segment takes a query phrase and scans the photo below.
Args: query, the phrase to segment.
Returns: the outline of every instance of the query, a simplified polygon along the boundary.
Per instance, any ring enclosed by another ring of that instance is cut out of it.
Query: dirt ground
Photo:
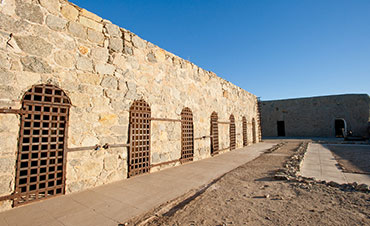
[[[353,173],[370,174],[370,145],[356,145],[352,146],[346,145],[326,145],[332,153],[339,164],[343,169],[344,172]]]
[[[226,174],[193,196],[185,196],[172,203],[171,208],[162,207],[132,220],[128,225],[253,225],[370,225],[370,194],[358,192],[345,192],[338,189],[321,184],[308,184],[295,182],[279,181],[273,178],[274,171],[279,169],[298,146],[299,142],[290,142],[275,152],[268,154],[264,154],[252,161]],[[143,221],[150,217],[151,221]]]

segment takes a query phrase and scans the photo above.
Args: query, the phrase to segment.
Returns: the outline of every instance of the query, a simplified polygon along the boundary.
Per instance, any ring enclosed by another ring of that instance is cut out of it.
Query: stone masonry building
[[[307,98],[302,98],[268,101],[261,101],[261,124],[263,137],[274,137],[278,136],[299,137],[342,137],[352,131],[354,136],[363,137],[369,137],[370,113],[370,99],[368,94],[349,94],[345,95],[341,95],[323,96]]]
[[[217,154],[260,141],[258,105],[256,96],[193,64],[170,53],[126,30],[90,12],[64,0],[0,0],[0,206],[0,210],[63,194],[80,191],[140,174],[210,157]]]

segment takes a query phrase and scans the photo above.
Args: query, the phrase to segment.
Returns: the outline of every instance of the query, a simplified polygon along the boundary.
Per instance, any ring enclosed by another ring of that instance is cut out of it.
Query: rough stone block
[[[109,52],[107,48],[103,48],[100,47],[92,49],[91,53],[91,57],[96,61],[107,62],[109,57]]]
[[[61,12],[64,17],[71,21],[76,21],[78,17],[79,13],[79,11],[73,6],[67,3],[68,4],[64,4],[61,8]]]
[[[50,12],[50,13],[55,14],[59,13],[60,9],[60,7],[59,0],[39,0],[40,4]]]
[[[19,60],[17,59],[12,59],[11,61],[11,65],[10,70],[15,71],[21,71],[22,69],[22,67]]]
[[[96,85],[100,84],[101,80],[101,77],[99,75],[87,73],[82,73],[84,74],[78,74],[77,76],[79,81],[83,83],[91,84],[92,85]]]
[[[110,102],[115,101],[123,101],[123,98],[122,94],[123,94],[120,90],[110,89],[105,89],[104,92],[104,94],[112,101]]]
[[[14,172],[15,166],[15,159],[7,158],[0,158],[0,174],[12,174]]]
[[[62,50],[57,52],[54,55],[54,61],[59,65],[63,67],[70,68],[75,66],[76,64],[76,62],[75,55],[67,51]]]
[[[0,212],[8,210],[12,208],[12,203],[14,202],[10,200],[6,200],[4,201],[0,201]]]
[[[121,52],[123,49],[123,40],[120,38],[110,38],[109,41],[109,48],[114,51],[117,52]]]
[[[93,65],[92,61],[89,58],[81,56],[77,58],[77,61],[76,68],[80,70],[92,72],[93,70]]]
[[[156,63],[157,61],[155,55],[153,53],[149,53],[148,55],[147,53],[147,58],[149,62]]]
[[[109,107],[109,99],[105,97],[101,96],[97,96],[99,97],[95,97],[91,98],[91,102],[93,107],[92,110],[94,112],[106,112]],[[106,128],[105,126],[100,129],[104,129],[103,130]],[[106,131],[103,133],[108,133],[108,131]]]
[[[117,114],[115,114],[108,112],[104,112],[106,113],[101,113],[99,116],[99,120],[100,126],[112,126],[116,124],[118,120],[118,118]],[[96,104],[103,104],[104,100],[103,100],[100,98],[96,98],[95,101]]]
[[[128,42],[131,42],[132,38],[131,40],[131,33],[125,30],[124,29],[123,34],[124,40]],[[123,30],[122,28],[121,30]]]
[[[105,77],[104,77],[101,83],[101,86],[108,88],[115,89],[117,89],[118,83],[117,78],[116,78],[113,76],[107,76]]]
[[[95,14],[85,9],[82,9],[80,12],[80,16],[83,16],[93,20],[97,22],[101,22],[103,19]]]
[[[0,53],[0,68],[9,69],[11,65],[8,59],[7,55],[6,55],[2,53]]]
[[[146,45],[145,41],[136,35],[135,34],[132,38],[132,42],[135,47],[138,48],[145,48]]]
[[[120,112],[119,119],[119,124],[124,125],[129,124],[129,111],[125,111],[121,113]]]
[[[115,71],[115,67],[113,65],[109,64],[101,63],[97,63],[95,66],[95,71],[100,74],[107,75],[113,75],[114,71]]]
[[[99,140],[94,136],[90,135],[91,136],[87,136],[83,138],[81,145],[84,146],[96,146],[94,145],[99,144]]]
[[[126,62],[126,58],[119,53],[118,53],[114,55],[113,64],[117,66],[118,68],[123,69],[125,70],[127,67]]]
[[[122,34],[118,26],[117,26],[113,24],[105,24],[105,27],[108,34],[112,37],[122,37]]]
[[[29,56],[21,58],[21,62],[23,66],[25,71],[28,71],[38,73],[50,73],[52,72],[52,68],[43,60],[37,57],[34,57]]]
[[[2,92],[0,92],[0,107],[8,107],[9,102],[10,104],[13,98],[14,100],[14,95],[15,97],[18,93],[20,91],[15,89],[15,88],[8,85],[4,85],[3,83],[0,83],[0,90],[1,88]],[[4,106],[4,104],[8,104],[7,105]]]
[[[132,100],[137,99],[138,95],[136,89],[136,84],[132,82],[127,82],[126,85],[127,85],[128,91],[125,96],[125,98]]]
[[[127,54],[132,55],[135,53],[133,53],[133,49],[130,47],[125,46],[124,48],[124,52]]]
[[[118,156],[108,156],[104,158],[104,164],[103,168],[108,171],[112,171],[116,169],[118,164]]]
[[[155,55],[156,59],[160,62],[164,62],[166,58],[165,51],[162,49],[157,49],[159,50],[155,51]]]
[[[0,182],[1,180],[0,187],[0,196],[10,194],[12,191],[11,187],[13,178],[13,176],[9,175],[4,175],[0,176]]]
[[[102,43],[104,40],[104,35],[100,32],[98,32],[92,29],[88,29],[88,39],[92,42],[98,43]]]
[[[124,135],[128,133],[128,127],[127,125],[125,126],[113,126],[111,129],[112,132],[117,135]]]
[[[69,193],[78,192],[76,191],[81,191],[83,188],[83,184],[86,182],[82,181],[67,181],[66,188],[67,192],[66,190],[67,195]]]
[[[74,22],[70,22],[68,26],[68,29],[71,34],[75,36],[80,38],[85,39],[87,38],[87,28],[78,23]]]
[[[89,54],[90,49],[87,47],[83,46],[79,46],[78,49],[79,53],[82,55],[87,55],[88,52]]]
[[[44,16],[39,6],[34,4],[26,3],[24,1],[18,0],[16,2],[16,9],[15,11],[17,15],[18,16],[29,21],[36,23],[42,24],[44,20]]]
[[[93,20],[83,16],[80,16],[79,19],[79,23],[87,27],[97,31],[102,33],[103,25]]]
[[[0,29],[10,32],[20,32],[26,30],[26,27],[29,26],[29,23],[23,20],[16,20],[13,18],[0,12],[0,21],[1,21],[0,25]]]
[[[5,133],[9,132],[12,133],[16,133],[18,132],[19,118],[15,115],[7,114],[3,114],[1,115],[0,116],[0,133]],[[6,134],[7,139],[11,140],[12,139],[11,136],[7,135]],[[14,139],[17,140],[18,137],[18,135],[14,135]],[[15,138],[16,136],[17,138]],[[13,140],[12,142],[14,142]]]
[[[66,29],[65,28],[67,24],[67,20],[64,19],[53,15],[48,15],[46,19],[46,23],[49,28],[56,31],[60,31],[64,29]]]
[[[79,91],[91,96],[98,96],[103,94],[104,92],[103,93],[103,88],[99,86],[95,86],[90,84],[79,84]]]
[[[38,84],[42,82],[41,78],[43,77],[47,77],[50,75],[45,75],[44,73],[40,73],[28,72],[24,71],[21,73],[16,73],[16,80],[18,85],[17,89],[21,89],[24,91],[33,85]],[[18,91],[17,97],[19,95],[20,95]],[[52,81],[50,78],[50,82]],[[22,91],[21,96],[23,93]],[[51,72],[53,72],[52,69]],[[17,99],[20,100],[20,99],[21,98]],[[53,83],[56,84],[58,83]]]
[[[29,54],[41,57],[46,57],[50,55],[53,47],[52,45],[43,39],[39,37],[35,36],[15,36],[15,38],[16,42],[20,49]]]

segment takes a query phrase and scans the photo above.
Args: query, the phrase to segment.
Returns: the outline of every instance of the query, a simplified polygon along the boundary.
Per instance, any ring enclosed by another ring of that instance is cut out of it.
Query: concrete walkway
[[[155,173],[138,176],[132,178],[91,189],[81,192],[57,197],[24,206],[0,213],[0,226],[40,225],[55,226],[91,226],[96,225],[103,226],[116,226],[120,223],[123,223],[133,217],[143,213],[180,196],[193,189],[209,183],[213,180],[235,168],[256,158],[264,151],[278,143],[260,143],[248,147],[221,154],[214,157],[190,163],[160,171]]]
[[[341,184],[344,183],[351,183],[356,182],[359,184],[365,183],[364,184],[370,185],[370,175],[360,174],[347,173],[343,173],[337,166],[337,162],[334,157],[330,150],[324,145],[310,143],[307,152],[304,158],[302,166],[301,171],[302,176],[308,177],[312,177],[318,180],[334,181]]]

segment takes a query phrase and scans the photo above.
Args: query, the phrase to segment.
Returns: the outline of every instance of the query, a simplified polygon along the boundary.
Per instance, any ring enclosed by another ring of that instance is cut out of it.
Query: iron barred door
[[[247,132],[247,121],[245,116],[244,115],[242,119],[243,139],[243,146],[247,146],[248,145]]]
[[[65,190],[65,154],[64,150],[66,146],[67,136],[67,128],[69,115],[70,101],[63,91],[55,86],[43,84],[34,86],[29,90],[25,94],[22,101],[22,109],[25,111],[21,118],[18,154],[16,168],[16,176],[14,206],[16,206],[52,196],[64,194]]]
[[[252,120],[252,133],[253,143],[254,143],[258,142],[256,140],[256,125],[254,117]]]
[[[235,117],[231,114],[229,119],[230,119],[229,135],[230,137],[230,150],[234,150],[236,147],[236,130],[235,121]]]
[[[150,136],[151,120],[150,122],[151,114],[151,110],[148,104],[143,100],[135,100],[130,109],[130,151],[128,161],[128,176],[131,177],[139,174],[148,173],[150,170]]]
[[[216,112],[213,112],[211,115],[211,150],[211,155],[218,154],[219,147],[219,143],[218,126],[218,116]]]
[[[193,161],[194,149],[194,139],[193,122],[193,118],[192,111],[188,108],[184,108],[181,113],[181,125],[182,129],[181,136],[181,162],[184,162]]]

